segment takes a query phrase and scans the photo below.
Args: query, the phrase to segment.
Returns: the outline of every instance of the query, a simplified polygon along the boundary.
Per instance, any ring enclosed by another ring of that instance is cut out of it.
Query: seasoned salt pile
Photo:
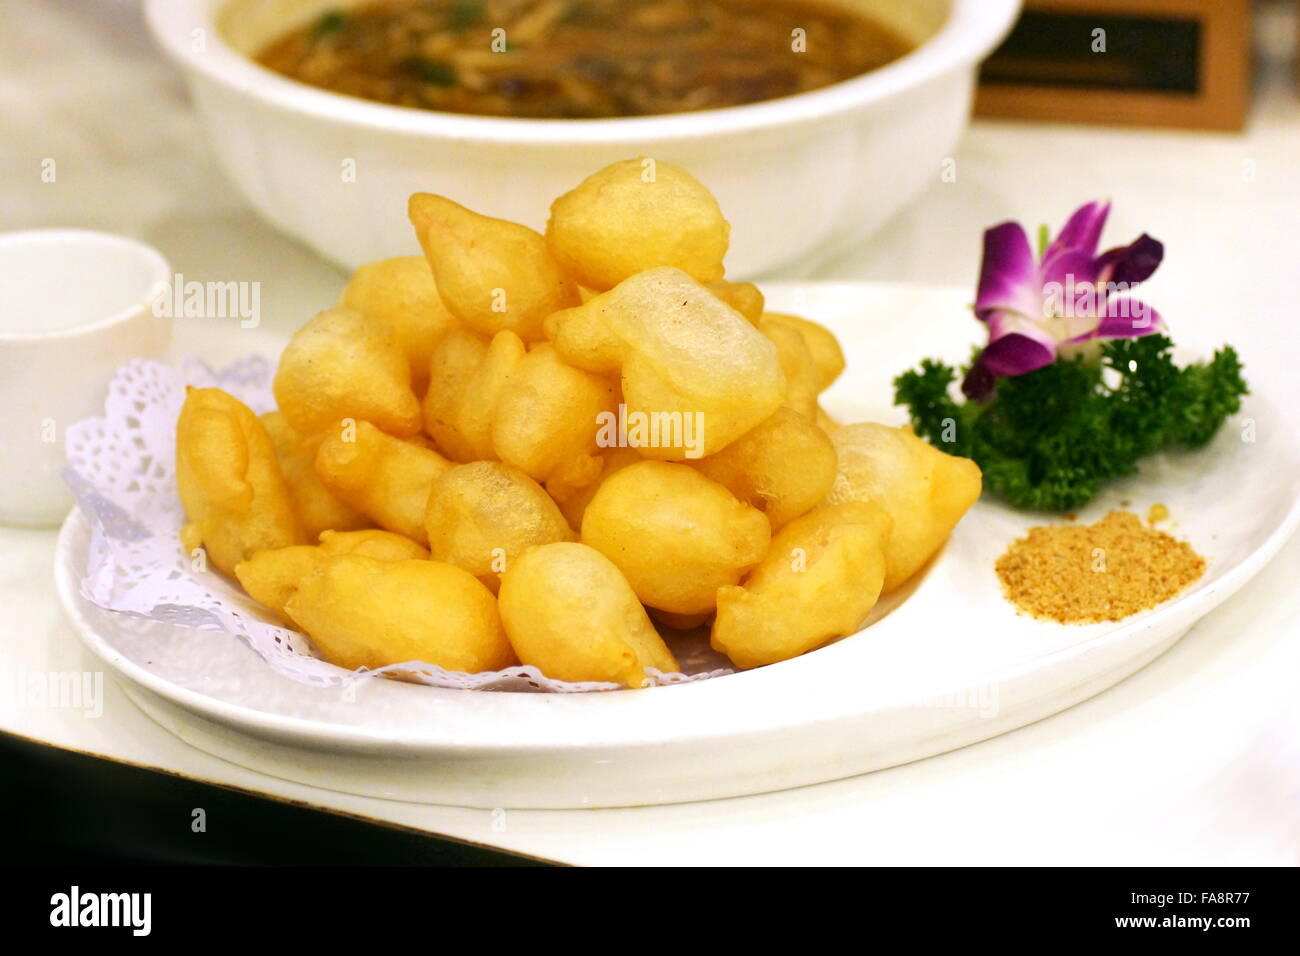
[[[1007,597],[1027,614],[1064,623],[1088,623],[1119,620],[1155,606],[1176,595],[1200,578],[1205,571],[1206,561],[1189,546],[1166,533],[1143,525],[1136,515],[1116,509],[1091,526],[1061,525],[1033,527],[1024,538],[1017,539],[997,561],[996,569]]]

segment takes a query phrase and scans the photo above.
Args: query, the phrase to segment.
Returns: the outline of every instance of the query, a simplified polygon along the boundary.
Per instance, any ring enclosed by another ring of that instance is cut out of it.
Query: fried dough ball
[[[337,307],[320,313],[295,333],[282,355],[273,388],[278,405],[290,426],[299,434],[309,436],[338,429],[344,419],[366,419],[390,435],[411,436],[420,430],[420,406],[410,386],[410,370],[406,356],[393,334],[380,324],[351,309]]]
[[[550,678],[568,681],[610,681],[634,688],[644,685],[647,666],[669,674],[679,667],[619,569],[601,553],[578,542],[560,542],[529,548],[513,562],[501,579],[498,607],[509,639],[521,662],[537,667]]]
[[[515,367],[495,404],[491,435],[493,450],[502,461],[519,468],[535,480],[577,488],[597,479],[602,465],[597,442],[598,423],[604,414],[613,414],[618,401],[617,387],[611,379],[572,367],[561,360],[552,345],[545,343],[533,347]]]
[[[366,529],[355,531],[326,531],[319,536],[319,548],[325,555],[355,554],[387,561],[426,559],[430,557],[428,549],[405,535],[380,529]]]
[[[542,339],[542,322],[550,313],[579,303],[578,288],[562,273],[541,235],[522,225],[481,215],[443,197],[418,192],[409,199],[409,215],[432,271],[439,294],[450,313],[474,331],[489,337],[505,329],[514,332],[527,342]]]
[[[873,502],[889,513],[895,523],[886,548],[885,593],[892,591],[909,579],[937,552],[962,516],[978,499],[983,484],[980,468],[971,460],[946,454],[917,437],[909,426],[895,428],[873,423],[861,423],[836,428],[829,434],[838,456],[838,476],[825,500],[828,504],[856,501]]]
[[[295,433],[279,411],[260,416],[275,444],[280,466],[289,491],[294,510],[308,539],[315,539],[324,531],[331,529],[347,531],[372,527],[373,523],[368,517],[340,500],[323,484],[315,469],[316,453],[320,443],[320,436],[305,440]]]
[[[315,468],[316,450],[309,442],[301,454],[280,459],[281,468],[289,489],[294,509],[308,538],[319,535],[326,530],[353,531],[372,527],[375,523],[366,514],[343,501],[324,484]]]
[[[725,487],[740,500],[765,513],[774,529],[779,529],[792,519],[810,510],[830,491],[837,473],[837,458],[835,448],[828,436],[810,419],[787,407],[782,407],[768,419],[714,455],[690,464],[702,473]]]
[[[282,458],[297,454],[301,449],[302,439],[288,423],[283,414],[277,410],[263,414],[259,418],[271,439],[277,455]]]
[[[327,660],[350,671],[362,667],[372,669],[412,661],[424,661],[449,670],[472,673],[511,666],[516,660],[502,626],[493,594],[470,574],[448,564],[427,560],[384,561],[355,554],[329,556],[313,571],[305,576],[285,605],[285,613],[305,631]]]
[[[554,480],[548,483],[547,490],[556,502],[567,521],[575,530],[580,529],[585,510],[603,482],[612,474],[632,464],[644,460],[635,449],[624,447],[613,447],[608,449],[601,459],[601,471],[594,480],[580,487],[573,487]]]
[[[729,243],[730,227],[711,192],[679,166],[646,158],[619,161],[598,171],[552,203],[546,238],[561,268],[583,286],[600,291],[608,290],[639,272],[658,267],[674,267],[705,283],[723,278],[723,262]]]
[[[755,284],[744,282],[731,282],[721,279],[704,284],[707,289],[742,315],[753,324],[757,324],[764,313],[765,297]]]
[[[842,426],[831,417],[819,403],[815,415],[816,425],[829,435]]]
[[[189,523],[181,531],[181,541],[187,552],[203,547],[214,566],[229,575],[240,561],[263,549],[285,547],[307,540],[294,512],[288,487],[280,470],[273,441],[264,426],[246,405],[222,390],[189,388],[177,422],[176,443],[176,475],[178,494]]]
[[[518,556],[531,546],[573,540],[576,536],[555,504],[543,488],[517,468],[498,462],[482,461],[451,467],[434,483],[429,493],[424,519],[432,558],[464,568],[495,591],[501,576]]]
[[[430,386],[423,403],[425,429],[443,454],[454,461],[497,460],[493,441],[493,427],[498,402],[505,393],[511,376],[526,354],[522,340],[512,332],[502,331],[489,341],[466,330],[455,330],[435,349],[430,368]]]
[[[764,514],[736,499],[727,489],[686,465],[645,460],[617,471],[604,480],[583,515],[581,540],[605,555],[619,567],[642,603],[677,614],[700,614],[715,608],[717,588],[734,583],[767,552],[772,530]]]
[[[301,580],[329,557],[342,554],[356,554],[384,561],[428,559],[428,551],[405,536],[377,529],[347,532],[326,531],[320,534],[320,545],[299,545],[261,551],[235,567],[234,574],[248,595],[287,618],[284,606],[296,591]]]
[[[435,349],[431,357],[429,377],[431,386],[422,400],[422,413],[425,432],[430,436],[438,450],[453,461],[469,461],[474,459],[474,447],[462,434],[457,425],[461,409],[467,406],[469,383],[487,355],[489,341],[475,333],[459,328],[450,332]]]
[[[766,312],[760,321],[760,327],[778,325],[786,327],[798,332],[804,340],[817,370],[819,392],[823,391],[835,381],[845,368],[845,359],[840,345],[834,334],[816,322],[796,316],[772,312]]]
[[[423,433],[419,433],[415,435],[403,438],[402,440],[423,449],[437,451],[437,447],[433,440]]]
[[[406,356],[410,368],[412,390],[422,396],[427,388],[430,358],[435,346],[458,323],[440,297],[428,262],[422,256],[389,258],[361,266],[352,276],[342,295],[341,304],[379,322],[389,330]]]
[[[773,540],[768,556],[746,577],[743,586],[721,587],[710,641],[714,649],[726,654],[738,667],[749,668],[796,657],[833,639],[857,631],[878,599],[886,573],[885,549],[893,519],[882,508],[862,502],[851,502],[817,509],[789,523]]]
[[[617,388],[612,380],[564,363],[549,343],[536,344],[529,352],[514,332],[501,331],[489,343],[473,333],[458,329],[447,336],[436,350],[431,362],[431,385],[423,404],[426,428],[439,448],[455,461],[500,460],[517,467],[538,481],[558,480],[576,488],[591,481],[599,474],[597,437],[599,417],[617,406]]]
[[[324,557],[319,546],[302,544],[259,551],[233,568],[234,575],[248,596],[275,611],[288,621],[284,606],[297,590],[299,583],[319,566]]]
[[[788,389],[784,405],[811,419],[816,415],[818,394],[821,390],[818,369],[804,336],[796,329],[788,325],[769,321],[765,318],[759,321],[758,328],[776,346]]]
[[[451,463],[437,453],[416,443],[392,437],[365,420],[323,439],[316,455],[315,468],[323,484],[336,496],[363,513],[382,527],[412,539],[423,545],[428,543],[424,528],[424,513],[429,491],[436,479],[451,467]]]
[[[785,400],[786,386],[776,346],[735,311],[686,274],[673,268],[644,271],[581,306],[551,315],[546,328],[562,360],[599,375],[621,371],[622,392],[629,424],[646,423],[646,439],[637,446],[644,457],[673,460],[711,455],[771,415]]]

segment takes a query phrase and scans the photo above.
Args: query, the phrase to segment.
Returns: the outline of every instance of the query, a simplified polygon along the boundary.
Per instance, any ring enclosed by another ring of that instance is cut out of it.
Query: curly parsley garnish
[[[1136,472],[1140,459],[1166,448],[1206,446],[1248,392],[1237,351],[1226,345],[1208,362],[1179,367],[1171,356],[1172,341],[1163,335],[1108,340],[1101,345],[1101,363],[1062,358],[1028,373],[998,378],[990,401],[954,400],[950,385],[969,372],[970,364],[960,371],[930,359],[895,379],[895,403],[908,407],[915,432],[945,451],[973,459],[982,469],[986,487],[1015,507],[1047,511],[1072,511],[1090,502],[1107,481]]]

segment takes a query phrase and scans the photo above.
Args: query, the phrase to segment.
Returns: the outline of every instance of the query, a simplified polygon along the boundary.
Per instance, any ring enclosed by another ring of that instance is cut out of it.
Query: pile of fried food
[[[440,196],[415,194],[408,209],[425,256],[374,262],[356,271],[337,305],[300,328],[283,352],[273,385],[279,410],[260,417],[219,389],[189,389],[177,426],[177,488],[188,519],[181,540],[310,640],[326,659],[348,670],[422,661],[465,673],[532,664],[552,679],[645,685],[647,669],[678,670],[658,628],[692,631],[743,669],[789,659],[859,629],[881,594],[899,588],[931,558],[981,491],[979,468],[920,441],[910,430],[869,423],[838,426],[819,408],[818,397],[844,369],[843,353],[831,332],[808,320],[766,311],[758,288],[722,279],[730,229],[713,196],[684,170],[647,158],[609,165],[554,202],[546,234],[476,213]]]

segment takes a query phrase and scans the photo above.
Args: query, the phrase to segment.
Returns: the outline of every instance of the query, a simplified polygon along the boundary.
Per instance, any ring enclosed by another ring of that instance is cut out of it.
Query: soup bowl
[[[384,257],[419,251],[405,215],[406,198],[415,191],[439,192],[483,213],[542,228],[551,201],[603,165],[628,157],[649,156],[684,166],[714,192],[734,229],[727,274],[734,279],[800,271],[866,237],[939,178],[969,118],[978,64],[1004,37],[1017,15],[1021,0],[836,0],[891,28],[914,46],[910,53],[874,71],[810,92],[734,107],[653,116],[605,119],[519,119],[446,113],[394,106],[341,95],[285,78],[252,59],[267,43],[333,9],[355,6],[366,0],[148,0],[146,16],[157,40],[182,71],[221,164],[258,212],[275,226],[347,269]]]

